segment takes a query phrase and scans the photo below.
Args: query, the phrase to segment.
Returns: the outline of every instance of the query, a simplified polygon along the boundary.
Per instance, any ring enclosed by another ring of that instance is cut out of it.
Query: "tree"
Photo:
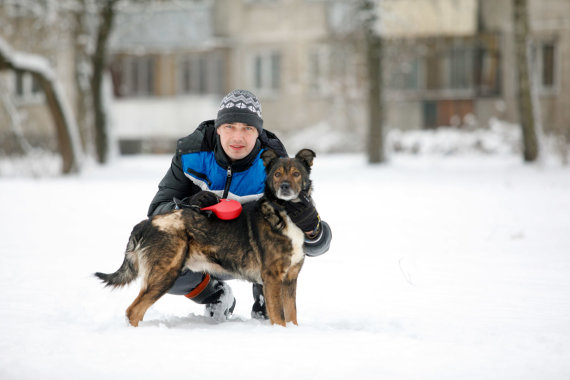
[[[518,90],[518,108],[523,140],[523,157],[526,162],[532,162],[537,160],[539,153],[539,148],[535,122],[535,115],[533,105],[533,89],[529,67],[529,47],[528,38],[529,32],[528,9],[528,4],[527,0],[513,0],[513,11],[514,33]]]
[[[369,163],[381,163],[386,161],[384,143],[383,123],[384,119],[383,102],[382,53],[383,42],[381,37],[376,30],[376,26],[378,21],[376,5],[377,1],[371,0],[360,0],[360,9],[363,20],[363,30],[365,42],[366,56],[366,64],[368,76],[368,112],[369,118],[367,146],[368,159]]]
[[[96,159],[99,163],[104,164],[108,162],[111,149],[110,129],[105,102],[104,85],[105,76],[107,68],[108,43],[112,31],[118,5],[122,2],[129,3],[125,0],[71,0],[73,4],[72,8],[73,18],[73,34],[75,38],[76,81],[75,86],[78,95],[76,105],[77,120],[82,136],[84,148],[90,152],[94,151]]]
[[[59,147],[63,163],[62,172],[66,174],[78,172],[80,167],[81,146],[79,142],[79,136],[77,132],[77,127],[66,99],[61,89],[62,88],[51,66],[47,60],[41,56],[16,52],[0,37],[0,70],[7,69],[31,74],[37,79],[46,97],[46,102],[55,123]]]
[[[103,85],[104,76],[107,66],[107,47],[109,38],[112,30],[115,13],[115,7],[120,0],[104,0],[100,6],[99,15],[99,23],[96,36],[96,40],[95,51],[92,57],[92,70],[91,85],[94,116],[95,140],[97,159],[99,163],[107,163],[109,159],[110,147],[109,126],[104,102]]]
[[[75,112],[84,150],[90,154],[93,149],[94,131],[92,97],[90,80],[92,72],[91,67],[91,57],[93,49],[93,44],[90,29],[91,22],[90,21],[91,16],[96,14],[92,9],[94,5],[90,0],[77,0],[76,4],[72,9],[72,32],[74,39],[75,75],[76,107]]]
[[[5,8],[0,6],[1,15],[8,19],[12,18],[17,26],[19,20],[18,15],[23,14],[26,18],[26,22],[39,27],[31,29],[38,32],[28,34],[26,45],[22,48],[30,50],[56,51],[57,34],[74,37],[74,52],[71,56],[75,58],[75,103],[70,109],[69,118],[73,112],[77,116],[73,123],[79,132],[82,150],[94,153],[99,164],[108,162],[111,144],[103,91],[103,84],[106,72],[108,43],[112,29],[116,6],[119,2],[127,0],[49,0],[41,3],[36,0],[19,0],[17,4],[9,0]],[[1,29],[14,38],[18,29],[7,27]],[[53,102],[51,94],[46,93],[46,102]],[[36,73],[34,75],[42,84],[42,79]],[[58,138],[62,147],[61,133]]]

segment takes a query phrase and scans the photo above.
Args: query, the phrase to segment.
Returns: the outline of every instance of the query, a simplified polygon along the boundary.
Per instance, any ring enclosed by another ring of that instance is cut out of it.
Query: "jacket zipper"
[[[227,176],[225,186],[223,193],[222,198],[227,199],[229,192],[230,187],[232,179],[232,170],[231,166],[228,166],[227,171]]]

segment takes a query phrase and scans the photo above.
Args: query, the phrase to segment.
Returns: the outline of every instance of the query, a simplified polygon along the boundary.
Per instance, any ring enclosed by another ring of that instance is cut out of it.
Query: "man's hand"
[[[219,203],[219,199],[217,195],[212,192],[206,191],[201,191],[189,197],[187,197],[181,200],[174,199],[175,205],[176,203],[177,208],[188,207],[193,207],[202,208],[210,206]]]
[[[296,201],[288,201],[284,203],[286,212],[293,222],[304,232],[309,236],[318,234],[320,225],[320,219],[317,211],[312,202],[311,198],[306,192],[302,191]]]

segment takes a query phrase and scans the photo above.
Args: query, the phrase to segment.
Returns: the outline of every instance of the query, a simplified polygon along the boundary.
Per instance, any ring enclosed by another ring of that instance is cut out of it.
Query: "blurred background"
[[[278,134],[292,153],[301,147],[311,147],[322,153],[365,152],[370,163],[388,162],[389,155],[404,152],[420,155],[431,135],[446,141],[438,146],[446,155],[465,148],[485,154],[501,153],[506,149],[533,163],[547,150],[567,163],[570,137],[570,0],[120,0],[0,0],[0,162],[0,176],[18,159],[32,166],[50,160],[58,163],[46,169],[64,173],[79,173],[87,160],[105,164],[118,155],[174,153],[176,139],[191,133],[202,120],[214,119],[222,96],[236,87],[253,91],[262,102],[264,127]]]

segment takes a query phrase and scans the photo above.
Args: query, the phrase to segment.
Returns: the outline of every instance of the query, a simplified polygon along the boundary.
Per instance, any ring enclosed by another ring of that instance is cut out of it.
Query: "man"
[[[220,198],[236,199],[242,203],[258,200],[263,194],[265,185],[265,169],[260,156],[264,149],[273,149],[281,156],[288,156],[285,148],[276,136],[263,128],[261,106],[254,94],[245,90],[234,90],[223,98],[216,119],[202,122],[192,134],[179,140],[170,168],[160,183],[158,191],[151,203],[148,213],[149,217],[182,207],[194,205],[205,207],[217,203]],[[206,305],[205,315],[219,321],[227,319],[233,311],[236,303],[230,287],[220,278],[214,278],[206,273],[197,273],[185,269],[168,292],[172,294],[184,295],[195,302]],[[321,220],[309,196],[304,194],[302,202],[286,202],[286,208],[292,220],[306,235],[304,249],[307,256],[317,256],[324,253],[328,250],[332,236],[330,228],[327,223]],[[255,301],[252,310],[252,318],[267,318],[262,286],[254,283],[253,292]]]

